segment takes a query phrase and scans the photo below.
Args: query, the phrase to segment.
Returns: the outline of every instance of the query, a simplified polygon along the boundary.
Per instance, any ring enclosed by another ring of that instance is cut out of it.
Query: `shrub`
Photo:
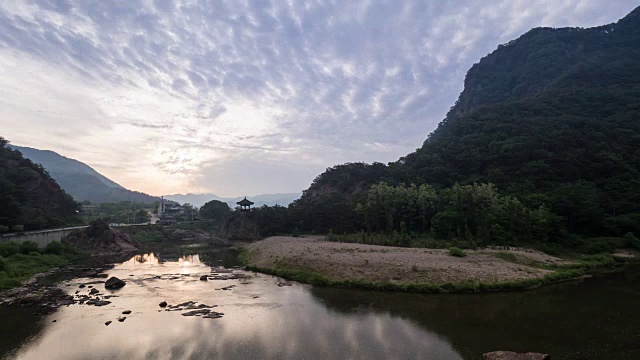
[[[0,243],[0,256],[7,257],[11,256],[20,252],[20,249],[19,244],[13,241],[12,241],[4,243]]]
[[[0,289],[9,289],[18,286],[20,286],[21,282],[18,279],[14,278],[7,278],[5,279],[0,279]]]
[[[4,233],[8,232],[10,228],[9,227],[4,225],[0,225],[0,233]]]
[[[24,254],[28,254],[32,252],[38,252],[39,248],[38,244],[32,241],[27,241],[20,243],[20,253]]]
[[[585,241],[582,247],[582,251],[587,254],[592,254],[609,253],[614,250],[615,246],[606,240],[597,238],[599,239],[592,239]]]
[[[17,225],[13,226],[12,230],[15,232],[23,232],[24,230],[24,226],[22,225]]]
[[[57,241],[54,241],[48,244],[47,244],[44,250],[46,254],[53,254],[60,255],[64,252],[65,248],[65,247],[61,242]]]
[[[640,240],[631,232],[627,232],[624,236],[625,241],[627,242],[627,246],[640,250]]]
[[[6,262],[4,258],[5,257],[0,256],[0,271],[6,271],[8,267]]]
[[[457,247],[450,247],[449,250],[449,255],[452,256],[458,257],[462,257],[466,256],[466,253],[461,249]]]

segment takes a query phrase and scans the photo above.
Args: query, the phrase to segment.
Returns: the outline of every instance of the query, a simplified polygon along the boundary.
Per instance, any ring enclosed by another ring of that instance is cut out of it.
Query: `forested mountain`
[[[89,166],[77,160],[68,158],[51,151],[11,145],[12,148],[21,152],[24,157],[29,159],[37,164],[41,164],[58,184],[77,201],[90,201],[95,203],[129,201],[151,203],[159,200],[158,198],[139,192],[129,190],[123,187],[102,175]]]
[[[35,164],[30,160],[25,158],[17,151],[12,150],[7,146],[8,141],[0,136],[0,224],[4,231],[18,230],[22,227],[26,230],[31,230],[54,227],[72,223],[76,215],[77,205],[73,200],[49,175],[42,166]]]
[[[357,230],[358,222],[355,208],[370,185],[383,181],[391,185],[406,184],[429,184],[439,188],[449,188],[456,184],[493,183],[502,194],[514,196],[525,205],[534,208],[544,206],[561,219],[565,231],[588,235],[621,234],[640,230],[640,98],[640,7],[616,23],[589,29],[573,28],[537,28],[498,48],[471,68],[466,77],[464,90],[445,118],[419,149],[394,163],[369,165],[358,163],[335,166],[319,176],[292,207],[302,225],[319,231],[335,222],[346,231]]]

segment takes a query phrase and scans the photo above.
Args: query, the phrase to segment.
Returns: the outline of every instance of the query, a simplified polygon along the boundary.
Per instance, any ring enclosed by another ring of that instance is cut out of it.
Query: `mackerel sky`
[[[443,118],[462,90],[465,72],[483,56],[534,27],[591,27],[614,22],[638,6],[637,1],[618,0],[390,1],[120,1],[7,1],[0,2],[0,134],[16,145],[47,149],[84,162],[127,188],[156,195],[173,193],[210,192],[223,196],[302,191],[324,168],[346,162],[390,162],[416,149]]]

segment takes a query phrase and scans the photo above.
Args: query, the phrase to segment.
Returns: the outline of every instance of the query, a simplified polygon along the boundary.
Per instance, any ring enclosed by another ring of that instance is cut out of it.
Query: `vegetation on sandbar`
[[[44,248],[39,248],[35,242],[27,241],[22,243],[10,242],[6,242],[0,243],[0,290],[16,287],[36,274],[47,271],[53,268],[65,266],[81,257],[77,251],[56,241],[50,243]]]

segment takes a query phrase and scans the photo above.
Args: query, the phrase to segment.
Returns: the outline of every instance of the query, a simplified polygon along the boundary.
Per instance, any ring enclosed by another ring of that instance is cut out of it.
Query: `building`
[[[252,202],[245,197],[244,199],[236,203],[240,206],[240,208],[239,210],[243,212],[249,212],[252,204],[253,206],[254,202]]]
[[[188,204],[183,205],[173,202],[165,201],[162,196],[158,211],[159,219],[159,223],[163,225],[169,225],[177,223],[183,221],[192,221],[199,220],[198,216],[197,209],[193,207]]]

